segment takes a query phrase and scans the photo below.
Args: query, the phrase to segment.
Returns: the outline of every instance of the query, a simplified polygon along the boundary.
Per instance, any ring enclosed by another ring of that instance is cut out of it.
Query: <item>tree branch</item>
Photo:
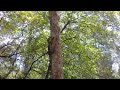
[[[64,31],[68,24],[70,24],[70,19],[64,26],[61,31],[60,33],[62,33]]]
[[[23,79],[25,79],[31,70],[34,63],[38,61],[41,57],[49,53],[47,52],[45,53],[43,53],[40,57],[39,56],[37,60],[33,61],[28,71],[24,77]]]
[[[60,33],[62,33],[68,25],[68,23],[69,25],[71,21],[69,20],[64,26],[62,29]]]
[[[73,20],[67,20],[69,21],[65,24],[60,33],[62,33],[70,23],[77,23],[77,21]]]
[[[1,49],[5,47],[6,46],[11,45],[13,44],[8,43],[3,45],[0,47],[0,49]]]

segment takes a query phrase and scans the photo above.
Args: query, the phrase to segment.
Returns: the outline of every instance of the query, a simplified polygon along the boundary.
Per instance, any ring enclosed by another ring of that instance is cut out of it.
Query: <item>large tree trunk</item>
[[[50,47],[50,52],[49,57],[50,55],[51,69],[51,78],[54,79],[63,79],[63,74],[62,59],[62,54],[60,40],[60,34],[59,19],[60,19],[57,11],[49,11],[50,26],[51,33],[50,38],[50,43],[49,41]]]

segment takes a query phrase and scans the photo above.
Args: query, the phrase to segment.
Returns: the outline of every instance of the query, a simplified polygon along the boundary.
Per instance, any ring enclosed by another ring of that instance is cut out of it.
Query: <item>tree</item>
[[[60,33],[59,20],[60,18],[58,14],[58,11],[49,11],[50,25],[51,34],[50,35],[50,40],[49,44],[50,48],[49,46],[50,50],[49,48],[49,54],[51,65],[51,75],[52,79],[63,79],[63,74],[62,59],[61,45],[60,42],[61,44],[60,39]]]

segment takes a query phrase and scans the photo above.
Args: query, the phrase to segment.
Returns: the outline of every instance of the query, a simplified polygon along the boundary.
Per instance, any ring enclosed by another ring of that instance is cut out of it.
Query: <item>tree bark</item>
[[[60,33],[59,20],[60,18],[58,14],[58,11],[49,11],[50,26],[51,33],[50,36],[50,43],[49,41],[50,49],[50,54],[49,54],[51,65],[51,78],[54,79],[63,79],[63,73],[62,58],[61,44],[60,41]]]

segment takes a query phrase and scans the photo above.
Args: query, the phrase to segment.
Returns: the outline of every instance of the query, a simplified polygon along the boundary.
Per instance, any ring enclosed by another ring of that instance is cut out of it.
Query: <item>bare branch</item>
[[[67,20],[69,21],[65,24],[60,33],[62,33],[70,23],[76,23],[78,22],[74,20],[76,19],[72,20]]]
[[[37,60],[33,61],[28,71],[24,77],[23,79],[25,79],[31,70],[33,65],[34,65],[35,61],[36,62],[42,57],[47,54],[49,53],[47,52],[45,53],[43,53],[40,57],[39,56]]]
[[[71,21],[69,20],[64,26],[62,29],[60,33],[62,33],[64,31],[68,24],[70,24]]]
[[[10,56],[6,56],[2,55],[4,56],[0,55],[1,58],[8,58]]]

